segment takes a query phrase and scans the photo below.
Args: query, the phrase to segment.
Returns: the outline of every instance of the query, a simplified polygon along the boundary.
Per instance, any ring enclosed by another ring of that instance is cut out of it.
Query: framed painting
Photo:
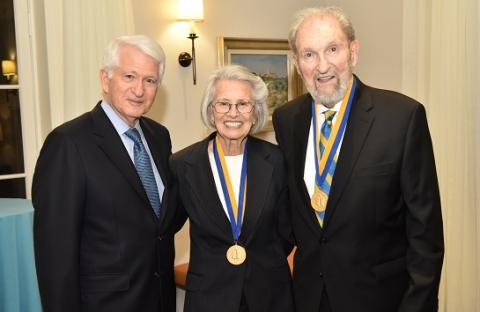
[[[262,78],[267,85],[269,91],[269,95],[267,101],[269,113],[269,122],[263,131],[273,131],[271,116],[274,110],[302,93],[303,87],[302,81],[296,70],[291,57],[291,52],[289,48],[287,40],[279,39],[255,39],[239,38],[217,37],[218,65],[222,66],[226,64],[236,64],[243,65]]]

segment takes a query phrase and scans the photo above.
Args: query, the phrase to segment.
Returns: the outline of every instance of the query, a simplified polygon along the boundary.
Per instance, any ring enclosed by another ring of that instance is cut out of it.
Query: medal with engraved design
[[[226,255],[227,260],[233,265],[239,265],[243,263],[246,259],[246,252],[245,248],[237,244],[235,244],[228,248]]]
[[[328,200],[328,195],[317,187],[315,187],[314,192],[311,198],[311,204],[314,209],[315,210],[319,212],[325,211],[326,209],[327,204]]]

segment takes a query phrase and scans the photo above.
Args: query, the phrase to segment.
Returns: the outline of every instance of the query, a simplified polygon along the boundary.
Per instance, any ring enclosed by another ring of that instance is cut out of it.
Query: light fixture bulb
[[[204,17],[203,0],[178,0],[177,7],[177,16],[178,20],[185,21],[203,21]]]

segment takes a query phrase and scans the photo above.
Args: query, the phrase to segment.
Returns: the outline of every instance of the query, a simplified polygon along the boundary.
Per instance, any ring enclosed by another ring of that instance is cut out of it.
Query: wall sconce
[[[183,52],[179,54],[178,60],[181,66],[187,67],[192,63],[193,79],[193,84],[196,85],[196,62],[194,40],[198,38],[198,36],[193,30],[193,22],[202,22],[204,18],[203,11],[203,0],[177,0],[178,2],[177,13],[179,21],[187,21],[192,24],[191,31],[187,38],[192,39],[192,48],[191,55],[187,52]]]
[[[10,80],[13,75],[14,77],[17,73],[17,70],[15,61],[13,60],[2,60],[1,64],[2,70],[3,75],[8,79],[6,80]]]

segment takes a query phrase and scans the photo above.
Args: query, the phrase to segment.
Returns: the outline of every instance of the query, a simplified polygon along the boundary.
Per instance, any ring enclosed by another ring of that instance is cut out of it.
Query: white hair
[[[350,19],[347,15],[341,8],[333,6],[328,7],[309,8],[303,9],[296,13],[294,21],[290,29],[288,39],[290,47],[293,53],[297,54],[296,40],[296,36],[299,28],[302,23],[309,18],[314,16],[316,17],[329,16],[335,18],[339,23],[349,42],[355,41],[355,31],[352,23]]]
[[[155,59],[159,65],[158,69],[159,83],[160,83],[163,77],[165,69],[165,54],[161,46],[155,41],[144,35],[136,35],[132,36],[122,36],[112,40],[105,49],[104,54],[102,68],[107,74],[110,79],[114,69],[118,66],[119,60],[119,48],[125,45],[131,45],[141,50],[141,51]]]

